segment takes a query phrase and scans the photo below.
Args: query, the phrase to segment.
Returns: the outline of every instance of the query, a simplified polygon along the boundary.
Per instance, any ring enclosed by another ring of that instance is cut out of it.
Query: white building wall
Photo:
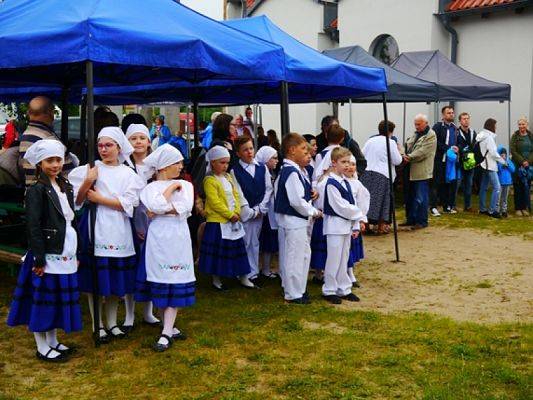
[[[479,15],[460,19],[452,25],[457,31],[459,39],[458,58],[458,64],[467,70],[491,80],[511,84],[511,133],[517,129],[516,122],[520,116],[533,116],[533,9],[527,9],[521,14],[517,14],[513,11],[504,12],[493,14],[488,18],[483,18]],[[470,103],[462,102],[457,104],[457,112],[468,111],[471,115],[471,122],[478,131],[488,117],[495,118],[498,122],[498,142],[508,146],[508,130],[507,103],[502,104],[495,102],[482,102]]]

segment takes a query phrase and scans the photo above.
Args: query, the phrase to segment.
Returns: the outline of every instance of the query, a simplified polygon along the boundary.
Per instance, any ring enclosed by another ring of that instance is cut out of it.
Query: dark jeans
[[[517,177],[516,173],[513,178],[514,194],[514,200],[515,210],[527,210],[531,211],[531,201],[530,197],[531,181],[529,181],[527,185]]]
[[[407,223],[411,225],[421,225],[427,228],[428,224],[428,207],[429,185],[428,180],[424,180],[420,181],[409,181],[409,194],[406,203]]]
[[[474,173],[474,169],[464,171],[466,170],[461,170],[462,176],[461,183],[457,185],[457,189],[460,186],[463,192],[464,202],[464,208],[468,210],[471,206],[471,200],[473,183]]]
[[[446,181],[446,163],[439,162],[434,165],[433,178],[431,182],[430,202],[430,208],[435,208],[441,204],[444,210],[456,207],[456,203],[457,181],[453,181],[448,183]]]

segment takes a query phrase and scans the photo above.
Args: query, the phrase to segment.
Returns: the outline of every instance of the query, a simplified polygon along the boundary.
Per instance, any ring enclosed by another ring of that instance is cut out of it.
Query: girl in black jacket
[[[30,146],[24,158],[36,167],[37,182],[27,189],[25,201],[28,240],[29,248],[23,260],[7,322],[9,326],[26,325],[34,334],[37,346],[36,357],[44,361],[53,362],[64,362],[73,350],[57,341],[57,328],[63,329],[67,333],[81,330],[82,326],[76,270],[78,265],[76,256],[78,237],[73,225],[74,215],[74,203],[72,186],[60,175],[64,162],[65,148],[58,140],[41,140]]]

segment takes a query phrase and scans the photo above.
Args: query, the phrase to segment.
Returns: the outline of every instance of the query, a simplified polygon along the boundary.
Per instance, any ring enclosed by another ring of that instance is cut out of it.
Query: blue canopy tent
[[[197,13],[172,0],[116,0],[110,1],[88,0],[69,1],[59,0],[7,0],[0,3],[0,87],[9,101],[8,92],[18,90],[29,98],[32,91],[24,87],[47,88],[51,93],[61,91],[64,112],[70,96],[81,97],[82,89],[86,87],[86,106],[89,162],[94,164],[94,86],[113,86],[181,81],[196,82],[211,78],[281,81],[285,78],[284,53],[280,47],[230,28]],[[94,343],[99,344],[97,271],[93,263],[94,299]],[[90,203],[91,231],[90,237],[94,237],[95,205]],[[157,18],[149,18],[148,10],[157,13]],[[68,113],[63,112],[65,126]]]

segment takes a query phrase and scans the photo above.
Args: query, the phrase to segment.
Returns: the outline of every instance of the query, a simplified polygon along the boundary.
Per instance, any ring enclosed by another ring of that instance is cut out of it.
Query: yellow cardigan
[[[235,206],[233,210],[230,211],[223,186],[219,179],[212,175],[209,175],[204,178],[203,185],[206,198],[205,205],[206,218],[207,222],[226,223],[235,214],[240,214],[240,206],[239,195],[235,185],[234,184],[231,175],[225,174],[225,178],[229,181],[233,189],[233,194],[235,202]]]

